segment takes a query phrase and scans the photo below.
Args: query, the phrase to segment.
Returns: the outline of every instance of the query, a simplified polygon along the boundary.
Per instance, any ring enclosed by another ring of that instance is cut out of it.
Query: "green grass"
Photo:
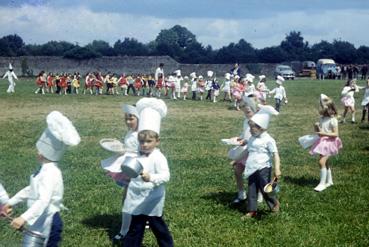
[[[331,159],[335,185],[320,194],[313,191],[318,182],[319,172],[317,160],[300,147],[297,142],[298,137],[312,132],[312,124],[318,120],[318,98],[321,92],[333,97],[341,114],[342,110],[339,98],[344,81],[312,81],[305,79],[285,82],[289,103],[282,106],[280,115],[272,120],[269,133],[276,139],[281,158],[282,174],[280,198],[282,211],[277,215],[270,214],[265,204],[259,206],[261,217],[244,222],[240,219],[246,209],[245,205],[234,207],[229,204],[236,194],[234,177],[227,156],[228,147],[221,144],[220,139],[238,135],[242,129],[243,113],[232,110],[230,103],[219,103],[165,100],[168,107],[168,116],[162,121],[161,149],[168,159],[172,177],[167,186],[167,194],[165,206],[165,217],[177,246],[369,246],[369,184],[367,180],[369,172],[369,125],[340,125],[340,134],[344,147],[338,156]],[[111,238],[119,231],[122,191],[105,175],[99,164],[100,160],[107,158],[110,154],[98,145],[99,140],[107,137],[120,138],[126,131],[120,104],[137,102],[138,97],[74,95],[63,96],[51,95],[34,95],[34,81],[23,79],[17,83],[15,96],[6,94],[6,81],[0,81],[0,177],[8,192],[12,195],[28,184],[28,176],[37,168],[35,143],[45,127],[45,116],[52,110],[58,110],[66,114],[75,124],[82,138],[80,145],[68,150],[60,164],[65,184],[64,205],[70,209],[61,213],[65,224],[62,246],[111,246]],[[0,221],[0,246],[13,246],[21,241],[21,234],[12,230],[4,219]],[[148,230],[145,235],[144,246],[156,246],[156,240]],[[358,119],[360,119],[360,104],[362,96],[361,92],[357,95]],[[22,213],[26,206],[16,207],[15,215]],[[274,88],[274,82],[268,81],[269,88]],[[269,98],[270,105],[275,103]]]

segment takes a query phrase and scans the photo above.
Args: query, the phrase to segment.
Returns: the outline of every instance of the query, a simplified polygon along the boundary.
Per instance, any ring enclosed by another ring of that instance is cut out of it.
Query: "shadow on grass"
[[[311,178],[302,177],[298,177],[284,176],[283,179],[284,182],[294,184],[300,186],[305,186],[312,187],[310,186],[315,185],[320,182],[315,178],[309,177]]]
[[[107,215],[109,214],[104,214],[102,215],[95,215],[90,217],[83,220],[82,223],[88,227],[102,229],[100,228],[105,229],[109,237],[109,239],[113,239],[114,236],[118,233],[120,229],[121,219],[121,215],[119,214]],[[121,244],[112,240],[112,246],[121,246]]]
[[[239,203],[232,203],[232,202],[235,198],[236,193],[232,192],[216,192],[212,193],[209,193],[201,197],[204,199],[211,200],[215,202],[216,203],[221,204],[230,208],[231,209],[236,210],[242,213],[243,213],[247,212],[246,201],[246,200]]]
[[[368,130],[369,132],[369,124],[363,124],[358,127],[363,130]]]

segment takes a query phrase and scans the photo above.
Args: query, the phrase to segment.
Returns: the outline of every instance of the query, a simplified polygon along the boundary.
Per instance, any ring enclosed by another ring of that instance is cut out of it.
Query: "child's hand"
[[[26,222],[22,217],[18,217],[16,218],[11,222],[11,226],[16,229],[18,230],[18,229],[22,228],[22,227]]]
[[[150,182],[150,174],[144,171],[141,173],[141,176],[143,180],[143,181],[148,182]]]
[[[278,180],[281,176],[282,175],[280,170],[279,169],[275,169],[275,176]]]
[[[12,207],[8,204],[3,205],[1,206],[0,204],[0,216],[7,216],[11,214],[12,212]]]

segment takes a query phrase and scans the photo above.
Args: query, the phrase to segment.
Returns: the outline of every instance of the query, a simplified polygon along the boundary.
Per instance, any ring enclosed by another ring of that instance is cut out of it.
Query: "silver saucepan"
[[[142,165],[137,157],[127,157],[123,162],[121,166],[121,168],[122,172],[126,174],[127,176],[131,178],[135,178],[141,174],[143,170],[143,166]]]

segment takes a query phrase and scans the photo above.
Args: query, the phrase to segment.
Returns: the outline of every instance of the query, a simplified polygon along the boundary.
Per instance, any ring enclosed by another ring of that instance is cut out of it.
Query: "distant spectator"
[[[368,70],[368,66],[369,65],[365,64],[361,67],[361,80],[366,80]]]
[[[232,75],[233,77],[237,75],[240,77],[241,77],[241,70],[238,63],[235,63],[234,67],[230,70],[231,77]]]

